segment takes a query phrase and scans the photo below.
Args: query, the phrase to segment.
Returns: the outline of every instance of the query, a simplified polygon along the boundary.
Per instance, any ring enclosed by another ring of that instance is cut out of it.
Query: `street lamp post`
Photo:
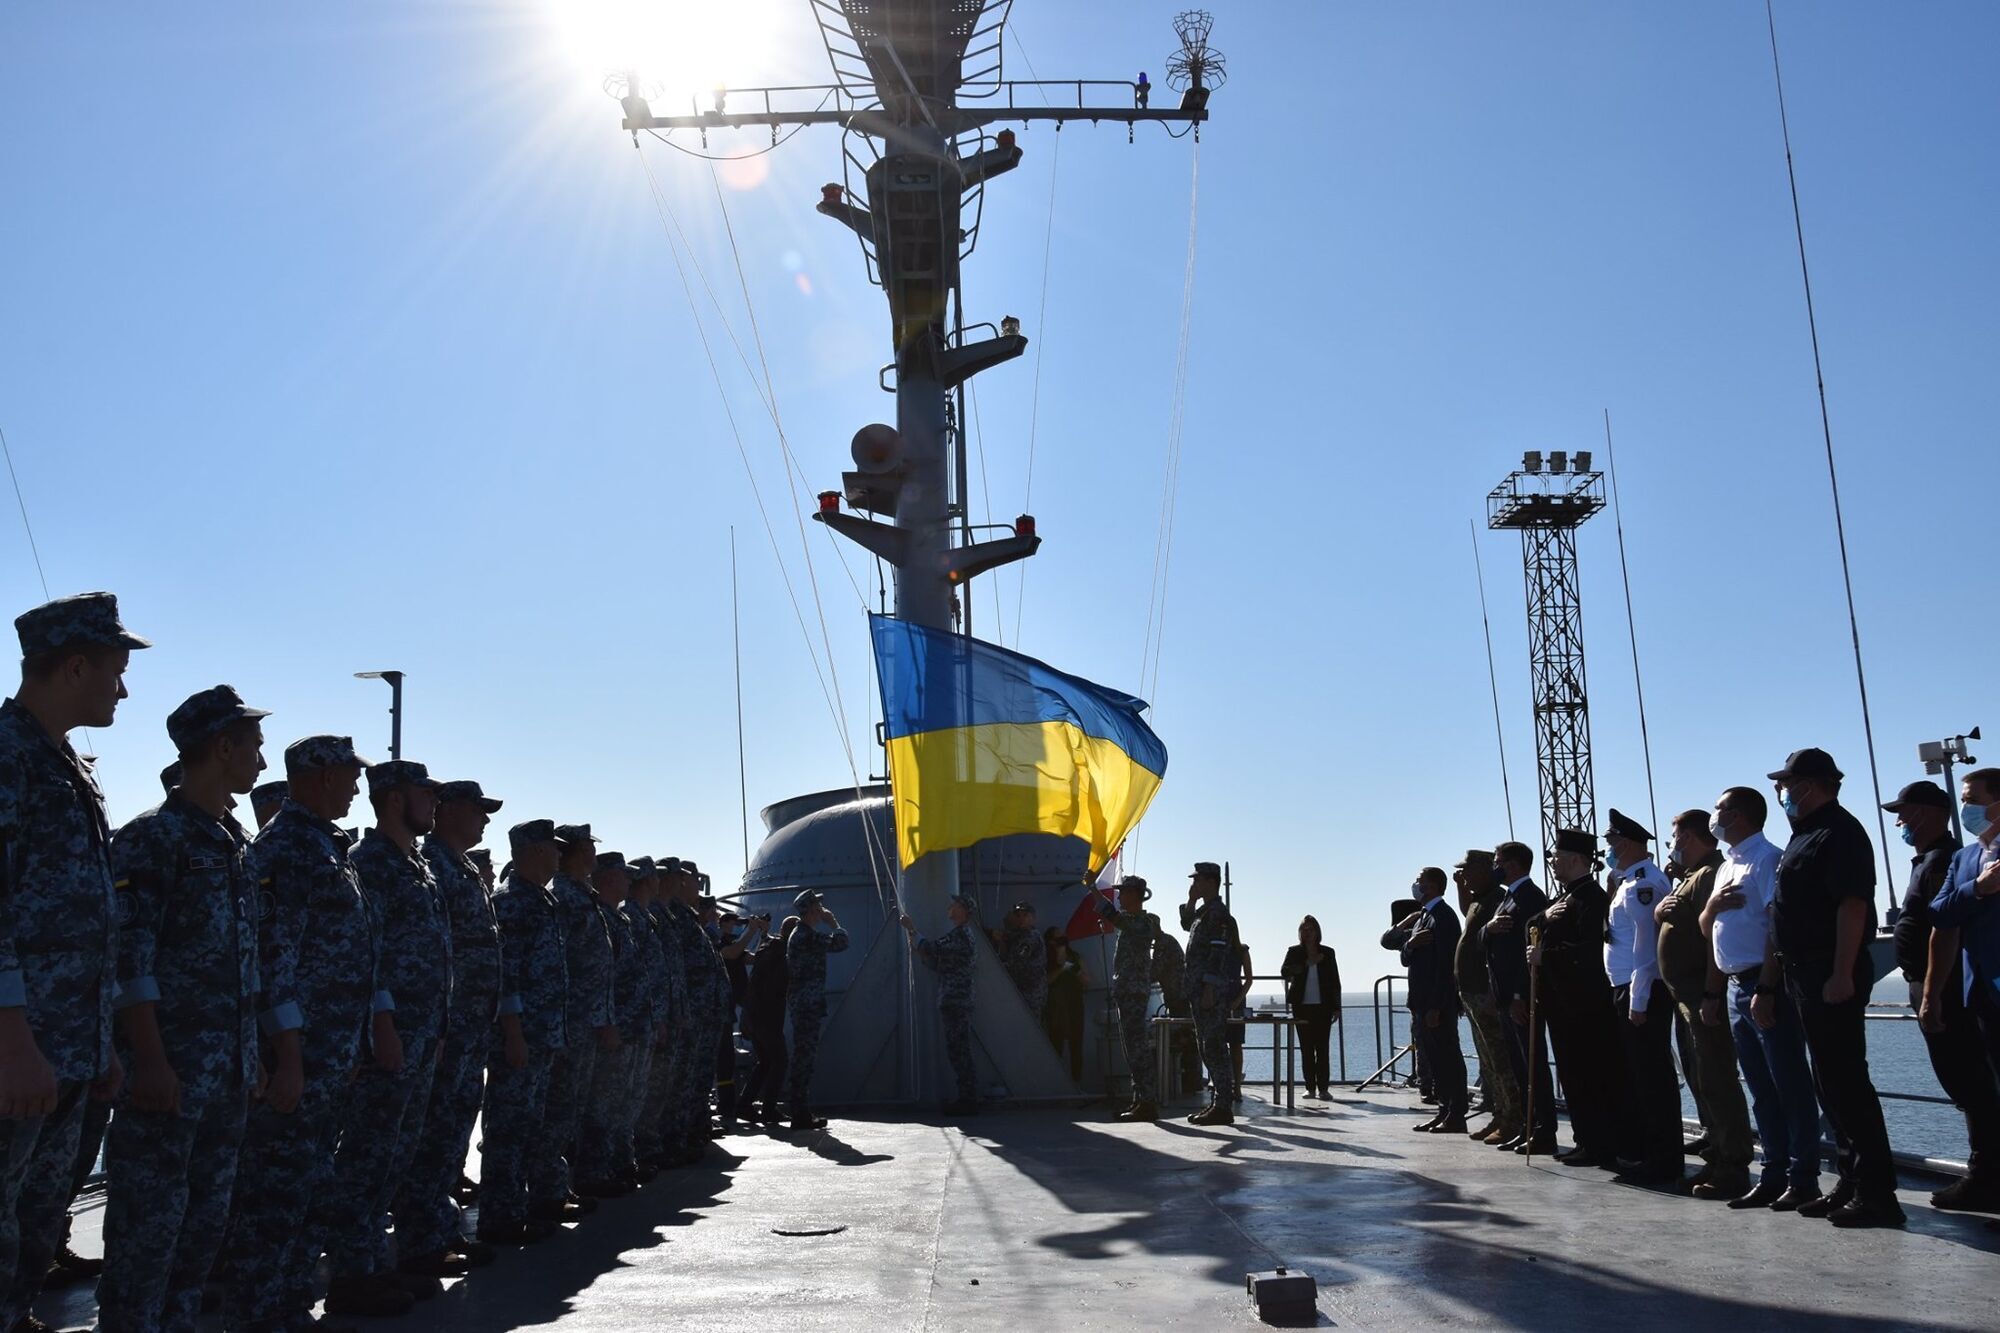
[[[392,721],[392,731],[390,745],[391,760],[399,760],[401,751],[402,711],[402,690],[404,673],[398,670],[382,671],[367,671],[354,673],[357,679],[379,679],[388,682],[392,691],[391,715]]]

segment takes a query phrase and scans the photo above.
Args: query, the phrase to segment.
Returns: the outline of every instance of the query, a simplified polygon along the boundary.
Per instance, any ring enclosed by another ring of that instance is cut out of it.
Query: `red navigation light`
[[[1016,133],[1011,129],[1001,129],[995,136],[997,145],[1003,150],[1011,150],[1016,144]]]
[[[841,499],[840,492],[829,490],[818,493],[819,512],[824,515],[838,513]]]
[[[843,201],[844,191],[843,186],[837,183],[829,183],[822,186],[822,206],[839,206]]]
[[[1015,534],[1020,537],[1032,537],[1036,535],[1036,521],[1033,516],[1024,514],[1017,517],[1014,526]]]

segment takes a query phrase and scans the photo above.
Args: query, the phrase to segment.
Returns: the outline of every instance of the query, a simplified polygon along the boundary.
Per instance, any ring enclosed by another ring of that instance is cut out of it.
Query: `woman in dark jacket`
[[[1281,966],[1286,998],[1295,1021],[1308,1097],[1327,1098],[1330,1094],[1329,1049],[1331,1026],[1340,1019],[1340,980],[1334,951],[1322,946],[1322,933],[1316,918],[1307,914],[1298,926],[1299,944],[1289,949]]]

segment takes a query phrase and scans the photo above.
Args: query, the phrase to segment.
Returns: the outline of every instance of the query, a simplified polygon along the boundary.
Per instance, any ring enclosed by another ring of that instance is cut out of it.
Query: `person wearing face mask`
[[[1603,959],[1617,1016],[1628,1115],[1623,1126],[1624,1163],[1629,1178],[1645,1185],[1679,1187],[1683,1165],[1680,1092],[1672,1055],[1672,998],[1659,981],[1656,910],[1671,890],[1668,881],[1650,854],[1651,832],[1614,808],[1610,811],[1606,835],[1607,861],[1614,887],[1609,900]]]
[[[1458,1033],[1459,1008],[1453,964],[1461,931],[1458,916],[1443,899],[1447,880],[1441,868],[1424,867],[1412,888],[1420,906],[1382,936],[1382,947],[1397,951],[1408,975],[1407,998],[1413,1037],[1432,1075],[1439,1109],[1433,1119],[1412,1127],[1415,1132],[1462,1134],[1466,1131],[1467,1075]]]
[[[1537,921],[1542,936],[1535,957],[1541,969],[1541,998],[1550,1044],[1565,1093],[1575,1145],[1554,1157],[1566,1166],[1614,1168],[1622,1154],[1629,1159],[1639,1151],[1631,1117],[1625,1113],[1625,1078],[1614,1004],[1604,958],[1609,899],[1593,873],[1597,838],[1586,830],[1559,830],[1553,867],[1558,884],[1556,895]],[[1621,1132],[1633,1141],[1621,1155]]]
[[[1662,980],[1673,995],[1677,1013],[1688,1032],[1689,1048],[1683,1057],[1683,1069],[1707,1131],[1700,1151],[1705,1163],[1686,1186],[1696,1198],[1728,1200],[1750,1192],[1749,1168],[1753,1152],[1748,1108],[1739,1083],[1734,1042],[1726,1027],[1704,1023],[1701,1014],[1712,956],[1701,915],[1713,892],[1723,857],[1712,832],[1708,810],[1690,809],[1673,820],[1674,861],[1680,869],[1681,882],[1655,910],[1659,928],[1656,951]]]
[[[1903,841],[1914,853],[1902,909],[1894,927],[1896,961],[1910,987],[1910,995],[1938,1083],[1965,1117],[1970,1148],[1967,1176],[1932,1195],[1933,1206],[1979,1211],[2000,1210],[2000,1089],[1974,1017],[1966,1010],[1961,985],[1959,928],[1936,925],[1931,905],[1943,887],[1961,843],[1950,826],[1951,800],[1946,790],[1931,781],[1910,782],[1882,809],[1894,815]]]
[[[1968,773],[1961,783],[1961,822],[1971,841],[1953,857],[1944,885],[1932,903],[1934,928],[1957,932],[1959,947],[1959,993],[1981,1037],[1990,1069],[2000,1071],[2000,768],[1985,768]],[[1988,1222],[1989,1227],[2000,1228],[2000,1222]]]
[[[1875,934],[1873,843],[1858,820],[1838,802],[1842,774],[1826,751],[1809,747],[1789,755],[1784,766],[1770,775],[1793,829],[1775,875],[1773,935],[1785,983],[1799,1009],[1820,1101],[1839,1150],[1839,1183],[1831,1194],[1800,1206],[1801,1216],[1824,1217],[1840,1228],[1900,1227],[1906,1219],[1895,1194],[1896,1178],[1880,1102],[1866,1064],[1865,1006],[1873,978],[1865,943]]]
[[[1502,892],[1483,930],[1493,1000],[1505,1024],[1507,1057],[1516,1084],[1524,1090],[1523,1122],[1517,1135],[1496,1145],[1502,1151],[1548,1155],[1556,1150],[1553,1086],[1547,1071],[1547,1049],[1541,1033],[1530,1028],[1546,1028],[1546,1010],[1532,1015],[1529,1008],[1531,981],[1526,940],[1530,920],[1538,918],[1549,901],[1530,876],[1535,853],[1523,843],[1509,841],[1494,848],[1494,882]]]

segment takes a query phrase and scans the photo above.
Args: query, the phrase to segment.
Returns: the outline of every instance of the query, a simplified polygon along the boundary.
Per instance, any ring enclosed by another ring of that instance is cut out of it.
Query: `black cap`
[[[1637,821],[1613,808],[1609,812],[1608,829],[1605,835],[1607,839],[1614,836],[1637,842],[1653,842],[1653,834]]]
[[[437,787],[437,799],[440,803],[457,800],[468,800],[477,803],[483,811],[490,814],[502,808],[503,802],[498,799],[487,797],[478,782],[470,780],[455,780],[443,783]]]
[[[1827,752],[1818,748],[1807,748],[1791,752],[1782,768],[1767,775],[1773,782],[1782,782],[1795,777],[1833,782],[1840,782],[1845,777]]]
[[[592,844],[599,841],[592,835],[590,825],[584,824],[554,825],[553,838],[567,850],[578,846]]]
[[[683,873],[699,878],[701,874],[696,862],[682,858],[679,865],[679,869]]]
[[[1909,807],[1929,807],[1949,812],[1953,807],[1952,798],[1936,783],[1925,780],[1910,783],[1903,787],[1893,801],[1883,803],[1882,808],[1891,813],[1899,813]]]
[[[622,853],[613,851],[598,854],[595,861],[595,870],[600,871],[616,870],[629,874],[630,870]]]
[[[1032,903],[1025,900],[1019,900],[1010,909],[1010,913],[1023,913],[1032,915],[1037,912]]]
[[[516,824],[509,829],[509,846],[517,853],[525,847],[557,841],[556,825],[549,819],[535,819]]]
[[[1207,877],[1219,880],[1222,874],[1220,864],[1206,861],[1199,861],[1194,864],[1194,870],[1189,877],[1194,878]]]
[[[1580,830],[1568,829],[1557,831],[1555,846],[1556,851],[1565,851],[1587,856],[1594,855],[1597,849],[1597,837],[1592,833]]]

